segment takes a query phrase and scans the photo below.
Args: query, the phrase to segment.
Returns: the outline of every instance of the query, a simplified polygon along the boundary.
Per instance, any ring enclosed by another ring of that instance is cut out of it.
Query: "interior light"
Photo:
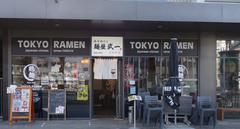
[[[87,59],[82,59],[81,62],[83,64],[89,64],[89,60]]]

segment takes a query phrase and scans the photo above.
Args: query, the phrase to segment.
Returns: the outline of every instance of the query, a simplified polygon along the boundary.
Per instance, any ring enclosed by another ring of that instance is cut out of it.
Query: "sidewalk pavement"
[[[38,120],[32,123],[25,122],[21,122],[13,123],[12,129],[128,129],[133,126],[128,124],[127,120],[123,120],[108,118],[98,118],[100,119],[84,120],[58,120],[44,121]],[[240,119],[234,119],[228,120],[230,119],[226,119],[223,121],[218,121],[217,125],[215,129],[240,129]],[[140,123],[137,124],[138,129],[159,129],[159,124],[156,125],[156,126],[152,124],[151,126],[144,126]],[[9,129],[11,128],[8,121],[0,121],[0,129]],[[203,126],[202,129],[212,129],[211,125],[207,126]],[[190,126],[196,129],[200,129],[200,127],[198,126]],[[165,129],[167,129],[166,127],[165,125]]]

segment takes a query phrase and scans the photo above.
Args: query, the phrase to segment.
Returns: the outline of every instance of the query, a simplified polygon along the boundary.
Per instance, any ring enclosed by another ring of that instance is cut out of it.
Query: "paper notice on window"
[[[16,92],[16,90],[17,86],[15,85],[9,85],[11,86],[7,87],[7,94],[12,94]]]
[[[135,80],[129,80],[129,84],[131,85],[135,85]]]
[[[55,109],[56,112],[54,113],[59,114],[63,114],[64,112],[65,107],[63,106],[60,106],[56,107],[56,111]]]
[[[57,64],[55,64],[55,65],[51,67],[51,72],[59,72],[61,66]]]

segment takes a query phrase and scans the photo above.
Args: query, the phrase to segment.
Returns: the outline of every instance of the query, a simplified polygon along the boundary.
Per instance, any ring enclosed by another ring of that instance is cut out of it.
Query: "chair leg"
[[[141,121],[141,107],[139,105],[138,114],[138,120]]]
[[[163,112],[161,110],[160,115],[160,123],[159,121],[160,125],[160,129],[163,129]]]
[[[145,124],[146,116],[146,111],[144,109],[143,116],[143,126]]]
[[[217,120],[217,112],[214,112],[213,117],[213,129],[215,129]]]
[[[200,115],[200,129],[202,129],[203,122],[204,118],[204,112],[202,111]]]
[[[149,127],[150,121],[150,111],[148,109],[147,116],[147,124]]]
[[[165,117],[165,121],[168,126],[170,124],[168,114],[166,112]]]

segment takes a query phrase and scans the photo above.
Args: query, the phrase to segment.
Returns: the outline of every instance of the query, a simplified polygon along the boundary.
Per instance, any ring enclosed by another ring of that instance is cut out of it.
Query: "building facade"
[[[126,116],[127,104],[126,98],[132,92],[138,92],[149,91],[151,95],[158,95],[157,88],[163,86],[169,76],[169,42],[171,37],[177,37],[178,41],[179,57],[179,63],[184,70],[182,75],[186,90],[184,94],[193,96],[193,102],[195,102],[197,96],[211,96],[216,103],[217,96],[227,92],[224,88],[228,87],[228,91],[234,85],[235,91],[239,91],[238,82],[234,83],[234,81],[229,82],[230,75],[236,74],[231,79],[236,81],[238,77],[238,65],[239,59],[236,45],[239,38],[240,17],[236,13],[239,9],[240,5],[236,4],[216,3],[173,3],[154,1],[132,1],[94,0],[90,1],[78,0],[50,0],[40,1],[24,0],[20,2],[16,0],[8,1],[0,0],[0,27],[1,59],[1,94],[0,103],[1,115],[4,119],[8,119],[9,113],[9,97],[6,91],[7,86],[12,84],[17,85],[29,85],[24,77],[23,68],[29,64],[35,64],[39,69],[39,71],[33,85],[34,93],[34,100],[36,117],[40,118],[46,118],[46,112],[42,109],[47,107],[48,102],[47,91],[53,89],[66,89],[66,100],[67,118],[86,118],[112,116],[123,118]],[[229,106],[238,100],[238,93],[234,93],[237,97],[228,99]],[[237,102],[234,106],[239,107]],[[232,45],[228,48],[226,44]]]

